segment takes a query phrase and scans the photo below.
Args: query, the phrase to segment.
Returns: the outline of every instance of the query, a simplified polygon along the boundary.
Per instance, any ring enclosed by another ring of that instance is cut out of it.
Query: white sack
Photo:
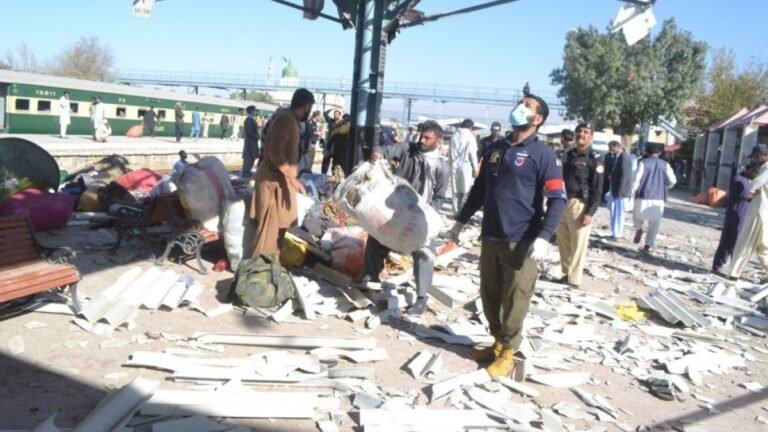
[[[215,232],[218,230],[220,209],[224,202],[236,200],[236,196],[230,181],[228,173],[222,162],[217,158],[208,156],[176,173],[172,177],[178,189],[183,204],[192,219],[200,221],[207,230]]]
[[[244,227],[245,203],[239,199],[238,200],[224,203],[222,211],[222,226],[223,240],[226,252],[230,262],[230,268],[236,269],[243,256],[243,239]]]
[[[352,215],[367,232],[382,244],[397,252],[409,253],[419,249],[437,236],[441,226],[441,220],[437,212],[417,194],[410,184],[390,172],[386,161],[382,160],[375,162],[366,162],[360,165],[336,190],[333,197],[342,210]]]

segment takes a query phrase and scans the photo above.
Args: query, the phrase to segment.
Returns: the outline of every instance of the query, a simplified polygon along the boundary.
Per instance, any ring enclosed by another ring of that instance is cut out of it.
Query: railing
[[[320,93],[331,93],[348,94],[351,89],[351,82],[343,78],[337,79],[314,77],[296,78],[292,81],[286,81],[286,85],[281,85],[279,78],[255,74],[210,73],[202,72],[136,70],[120,70],[117,74],[116,82],[136,84],[147,84],[210,87],[219,88],[269,90],[291,90],[297,87],[304,87]],[[522,97],[522,92],[518,90],[484,87],[447,85],[406,82],[384,81],[384,97],[389,97],[420,100],[431,100],[439,102],[458,102],[504,104],[516,103]],[[561,105],[555,96],[545,95],[551,109],[558,109]]]

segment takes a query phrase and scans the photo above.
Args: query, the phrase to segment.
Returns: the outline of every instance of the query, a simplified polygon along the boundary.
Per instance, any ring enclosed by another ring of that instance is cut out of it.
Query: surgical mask
[[[519,104],[516,108],[511,111],[509,118],[511,124],[516,127],[521,126],[525,126],[529,124],[529,117],[532,116],[532,112],[523,104]]]

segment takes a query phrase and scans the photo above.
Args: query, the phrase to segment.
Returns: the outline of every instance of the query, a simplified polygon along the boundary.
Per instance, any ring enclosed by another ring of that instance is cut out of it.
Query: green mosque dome
[[[299,77],[297,69],[294,67],[290,61],[289,60],[287,64],[282,71],[282,78],[297,78]]]

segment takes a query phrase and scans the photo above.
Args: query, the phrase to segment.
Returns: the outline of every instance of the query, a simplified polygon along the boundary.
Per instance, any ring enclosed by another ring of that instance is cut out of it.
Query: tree
[[[21,41],[16,49],[16,53],[10,50],[6,51],[6,57],[4,61],[0,61],[0,69],[7,69],[16,71],[38,73],[42,71],[36,57],[27,46],[25,42]]]
[[[111,49],[107,44],[101,45],[97,37],[92,36],[90,37],[82,37],[71,47],[65,49],[52,63],[49,72],[54,75],[82,79],[102,81],[112,81],[114,75],[113,71],[114,57]]]
[[[743,108],[752,109],[756,108],[768,100],[768,70],[765,64],[753,60],[739,70],[732,50],[722,48],[712,51],[711,64],[705,75],[705,80],[701,85],[699,94],[695,99],[693,111],[697,114],[693,120],[693,126],[703,129],[727,118]]]
[[[568,33],[564,50],[563,66],[552,71],[550,75],[553,84],[561,86],[558,93],[567,110],[566,116],[570,119],[580,118],[594,122],[597,128],[612,127],[615,132],[622,135],[630,135],[636,132],[637,126],[644,121],[655,122],[661,117],[682,121],[682,109],[685,103],[692,98],[702,79],[705,67],[706,44],[692,39],[690,33],[678,30],[674,20],[666,20],[654,41],[648,37],[631,46],[626,45],[621,35],[617,33],[600,34],[592,25],[588,29],[579,28]]]
[[[265,103],[274,104],[274,100],[272,96],[266,92],[252,91],[247,91],[244,100]],[[230,95],[230,99],[242,99],[242,92],[231,92]]]

